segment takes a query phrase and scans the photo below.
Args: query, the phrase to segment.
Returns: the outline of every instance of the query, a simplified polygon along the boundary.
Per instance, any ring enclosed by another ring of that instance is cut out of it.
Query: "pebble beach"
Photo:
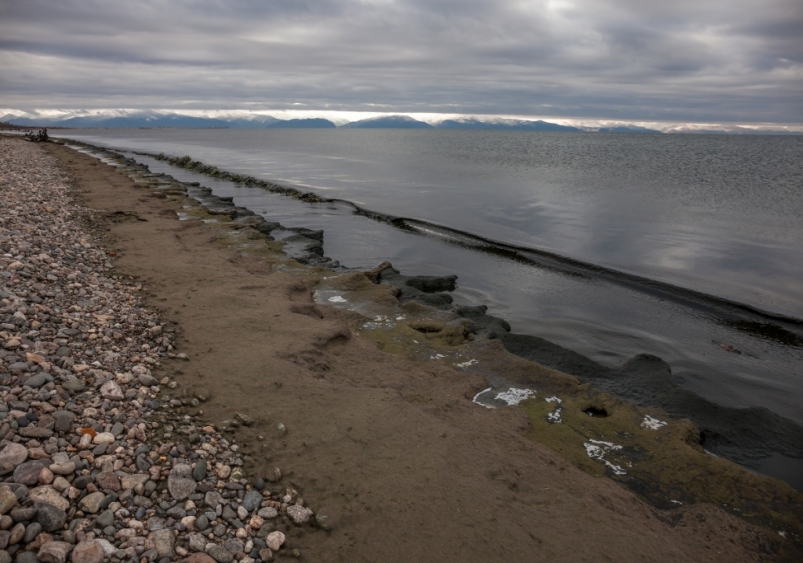
[[[177,347],[178,329],[142,305],[140,284],[116,273],[98,232],[91,230],[93,210],[75,204],[70,185],[54,158],[34,144],[2,137],[0,145],[0,480],[0,563],[56,563],[143,562],[183,560],[194,562],[269,561],[278,554],[301,555],[287,547],[285,533],[293,526],[315,524],[315,515],[295,490],[280,486],[281,470],[263,479],[244,475],[242,453],[232,439],[203,421],[201,409],[185,415],[182,407],[204,407],[202,390],[180,400],[166,394],[177,382],[154,376],[162,362],[188,359]],[[247,415],[235,416],[244,427],[251,423]]]

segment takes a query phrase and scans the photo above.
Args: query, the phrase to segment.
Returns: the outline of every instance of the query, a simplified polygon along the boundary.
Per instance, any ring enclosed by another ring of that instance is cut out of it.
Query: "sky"
[[[803,124],[803,0],[152,0],[0,0],[0,107],[32,112],[60,109],[168,109],[185,112],[270,111],[291,115],[372,115],[385,113],[525,116],[637,122],[674,122]]]

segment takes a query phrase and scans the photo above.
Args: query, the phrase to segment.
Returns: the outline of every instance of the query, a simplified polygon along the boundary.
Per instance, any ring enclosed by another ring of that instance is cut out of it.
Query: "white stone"
[[[109,380],[102,385],[100,390],[102,397],[111,400],[124,400],[124,394],[118,383],[112,380]]]
[[[28,456],[28,451],[26,447],[20,444],[14,443],[12,442],[5,446],[0,453],[0,464],[8,464],[12,466],[16,466],[24,462]]]
[[[109,444],[115,442],[115,436],[110,432],[103,432],[98,434],[93,438],[93,443],[98,444]]]
[[[273,551],[278,551],[285,541],[286,537],[284,533],[277,531],[269,533],[266,539],[266,543],[269,548]]]

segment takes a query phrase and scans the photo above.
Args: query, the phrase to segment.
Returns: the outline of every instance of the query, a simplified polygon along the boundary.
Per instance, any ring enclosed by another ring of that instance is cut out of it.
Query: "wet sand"
[[[481,373],[467,374],[439,361],[418,361],[382,351],[376,342],[353,333],[348,312],[313,303],[313,277],[301,265],[291,269],[276,243],[260,256],[246,256],[224,243],[219,230],[199,220],[178,221],[175,203],[158,198],[98,160],[57,145],[45,145],[72,177],[83,204],[111,215],[104,225],[118,272],[134,276],[147,287],[146,304],[182,328],[178,346],[191,360],[165,362],[165,373],[179,383],[176,395],[188,397],[201,390],[211,398],[199,407],[210,421],[218,423],[242,412],[256,421],[233,434],[246,457],[246,476],[253,479],[282,471],[281,485],[295,488],[332,529],[301,527],[288,530],[288,548],[297,548],[308,561],[618,561],[758,561],[775,559],[779,546],[771,531],[749,524],[708,503],[667,510],[658,510],[612,480],[583,472],[555,451],[531,439],[530,419],[522,408],[484,409],[470,401],[487,383]],[[529,366],[569,385],[576,380],[536,366]]]

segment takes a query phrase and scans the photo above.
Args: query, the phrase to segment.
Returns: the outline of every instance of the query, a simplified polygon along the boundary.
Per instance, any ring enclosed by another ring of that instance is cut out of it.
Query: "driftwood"
[[[33,142],[49,142],[50,140],[47,132],[47,128],[43,128],[38,131],[38,133],[34,133],[30,132],[26,134],[26,139]]]

